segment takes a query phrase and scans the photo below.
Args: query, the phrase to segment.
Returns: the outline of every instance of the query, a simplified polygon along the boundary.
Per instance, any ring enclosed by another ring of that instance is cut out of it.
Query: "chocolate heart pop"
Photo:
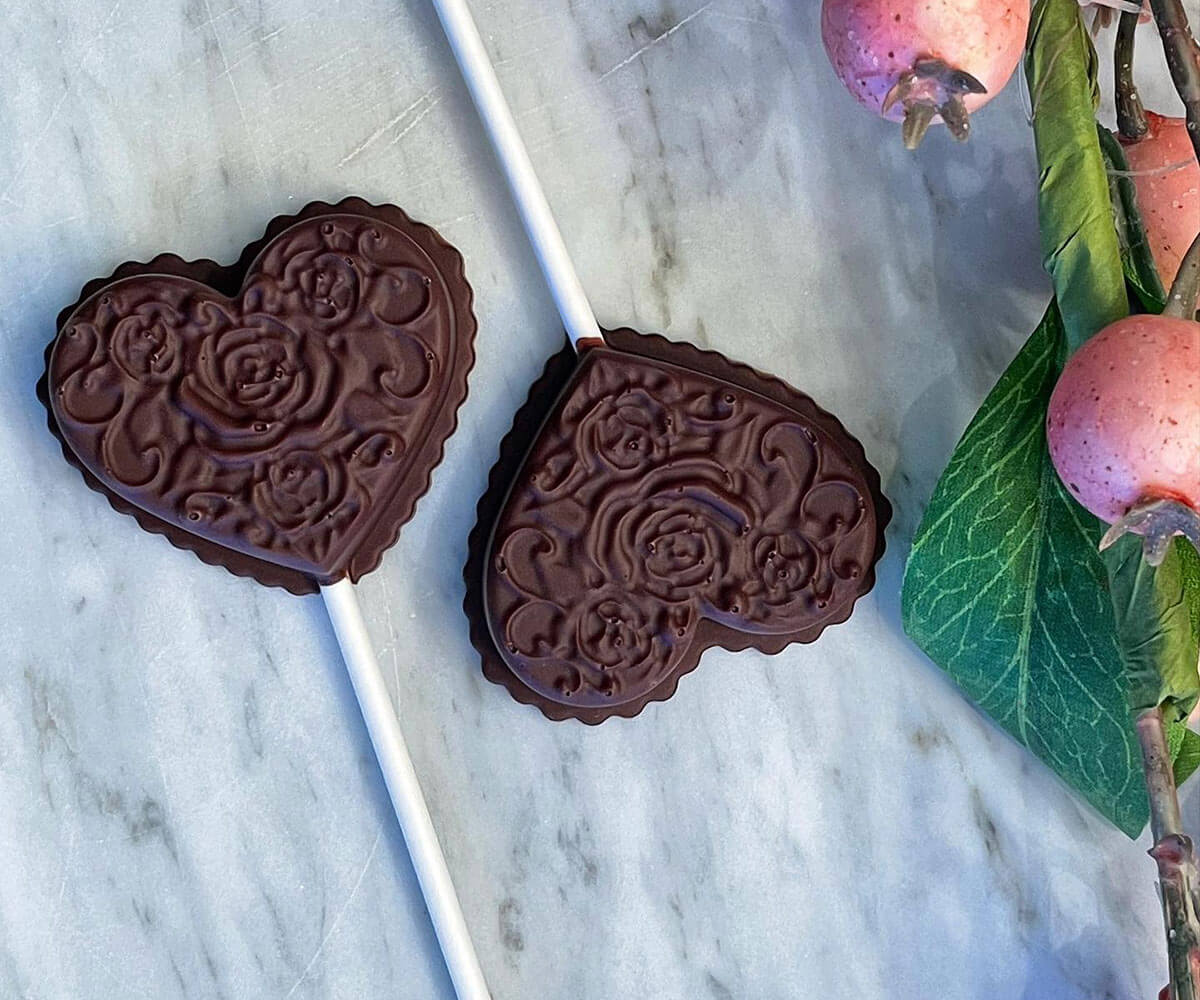
[[[77,303],[62,312],[38,392],[67,459],[114,508],[206,561],[297,594],[322,592],[459,998],[487,1000],[487,989],[351,585],[377,565],[426,490],[466,394],[476,326],[460,254],[430,228],[414,222],[398,208],[348,199],[336,205],[313,203],[295,216],[277,218],[233,267],[163,255],[145,264],[125,263],[109,278],[89,282]]]
[[[573,346],[551,359],[514,421],[479,507],[466,568],[466,610],[486,676],[554,720],[574,718],[594,725],[613,715],[634,716],[650,701],[667,699],[710,646],[778,652],[791,642],[812,642],[826,626],[847,620],[857,599],[871,588],[891,510],[861,446],[833,416],[788,384],[712,352],[625,329],[601,332],[576,275],[465,0],[435,0],[445,31],[494,145]]]

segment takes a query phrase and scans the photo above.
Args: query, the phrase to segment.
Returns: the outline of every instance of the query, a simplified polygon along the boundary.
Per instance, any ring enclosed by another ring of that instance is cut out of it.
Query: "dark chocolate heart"
[[[844,621],[872,583],[891,510],[861,446],[834,417],[788,385],[713,353],[620,329],[606,335],[608,346],[553,360],[514,423],[480,508],[468,565],[466,609],[487,676],[552,718],[597,723],[612,715],[635,716],[649,701],[666,699],[709,646],[777,652],[791,642],[813,642],[827,625]]]
[[[79,302],[60,317],[58,336],[47,351],[47,373],[38,388],[67,456],[116,508],[206,560],[302,594],[347,575],[354,581],[375,567],[427,488],[466,392],[476,326],[460,254],[428,227],[411,221],[400,209],[348,199],[337,205],[312,204],[297,215],[277,219],[231,269],[165,255],[145,264],[125,264],[109,279],[88,283]]]

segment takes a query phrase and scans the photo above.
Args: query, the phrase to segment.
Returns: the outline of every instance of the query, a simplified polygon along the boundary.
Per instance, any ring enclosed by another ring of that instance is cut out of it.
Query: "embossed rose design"
[[[254,485],[253,500],[256,510],[272,524],[284,532],[293,533],[309,529],[330,517],[341,504],[345,496],[346,476],[341,466],[324,455],[305,451],[293,451],[268,467],[264,478]]]
[[[603,671],[655,675],[667,668],[673,648],[665,619],[667,610],[652,599],[638,599],[632,594],[616,589],[605,589],[596,594],[577,611],[575,624],[576,642],[582,655]],[[593,680],[593,686],[602,691],[611,686],[614,681]]]
[[[202,341],[193,371],[184,378],[181,390],[181,406],[213,434],[207,445],[216,449],[251,450],[273,446],[294,424],[316,420],[328,409],[332,392],[333,366],[313,337],[306,337],[268,317],[256,316],[246,319],[246,325],[213,332]]]
[[[178,330],[184,318],[177,310],[158,302],[149,302],[138,306],[131,315],[123,317],[115,325],[110,341],[110,352],[113,359],[125,374],[135,381],[146,384],[161,384],[172,380],[181,369],[182,347]]]
[[[764,589],[754,596],[769,608],[777,608],[790,603],[810,585],[817,567],[818,559],[817,553],[803,537],[792,534],[769,535],[759,538],[753,548],[753,561],[758,578]]]
[[[287,261],[281,288],[285,291],[298,291],[304,308],[323,329],[331,329],[344,322],[357,310],[361,294],[362,266],[352,255],[322,248],[298,253]]]
[[[729,514],[692,496],[670,493],[630,503],[613,525],[608,543],[612,548],[609,553],[596,553],[599,565],[608,565],[633,588],[642,589],[669,603],[675,604],[715,597],[730,572],[733,549],[738,540],[739,524]]]
[[[673,421],[667,409],[644,389],[632,389],[614,398],[606,397],[598,400],[580,422],[576,446],[577,456],[586,463],[593,455],[617,471],[627,473],[640,471],[662,460],[669,453],[669,437]]]

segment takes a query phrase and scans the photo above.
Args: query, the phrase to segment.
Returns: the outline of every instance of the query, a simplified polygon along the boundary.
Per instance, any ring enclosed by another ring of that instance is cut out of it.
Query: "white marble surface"
[[[597,729],[551,724],[481,679],[460,609],[465,538],[501,433],[561,332],[431,12],[420,0],[184,0],[12,0],[0,16],[0,221],[6,240],[0,281],[0,887],[0,998],[450,998],[451,992],[319,599],[295,599],[203,565],[113,513],[58,456],[32,392],[56,312],[87,278],[162,249],[229,260],[275,214],[348,193],[400,203],[464,250],[482,324],[470,396],[430,495],[361,594],[496,1000],[791,1000],[795,999],[1084,1000],[1151,998],[1166,979],[1150,861],[968,705],[900,633],[900,565],[921,510],[959,432],[1043,309],[1048,287],[1038,267],[1031,138],[1015,87],[982,114],[966,149],[938,134],[915,156],[839,91],[820,53],[816,0],[509,0],[475,8],[599,317],[719,348],[805,387],[864,440],[898,509],[878,588],[847,625],[774,658],[712,651],[672,701]]]

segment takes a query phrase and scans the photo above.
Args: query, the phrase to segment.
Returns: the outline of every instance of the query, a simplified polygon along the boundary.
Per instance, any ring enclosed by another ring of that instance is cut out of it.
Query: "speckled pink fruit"
[[[1136,188],[1138,201],[1152,255],[1164,286],[1169,288],[1178,271],[1182,258],[1200,230],[1200,163],[1195,156],[1184,119],[1147,113],[1149,132],[1141,141],[1125,141],[1125,154]]]
[[[1047,420],[1047,435],[1051,458],[1063,482],[1083,506],[1109,524],[1122,518],[1133,506],[1149,499],[1173,499],[1200,511],[1200,324],[1184,319],[1142,315],[1119,320],[1092,338],[1070,358],[1051,397]]]
[[[826,50],[840,80],[863,105],[893,121],[901,121],[905,110],[897,103],[885,114],[882,107],[888,94],[920,59],[938,59],[977,78],[988,89],[986,94],[967,94],[964,101],[968,110],[978,109],[999,92],[1010,79],[1022,55],[1031,6],[1023,0],[822,0],[822,34]]]

